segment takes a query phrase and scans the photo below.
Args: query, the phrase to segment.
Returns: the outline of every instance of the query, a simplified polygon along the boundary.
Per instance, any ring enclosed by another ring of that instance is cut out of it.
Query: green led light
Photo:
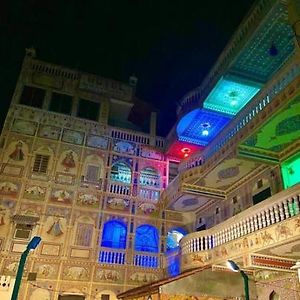
[[[283,180],[285,190],[286,189],[298,183],[300,183],[300,152],[294,156],[285,161],[281,164],[281,169]]]

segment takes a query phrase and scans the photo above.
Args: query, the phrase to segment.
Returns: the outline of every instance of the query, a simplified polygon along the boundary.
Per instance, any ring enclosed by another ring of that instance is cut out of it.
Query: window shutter
[[[33,172],[43,173],[47,173],[48,164],[49,162],[50,156],[46,155],[36,154],[35,157],[35,159],[33,167]]]

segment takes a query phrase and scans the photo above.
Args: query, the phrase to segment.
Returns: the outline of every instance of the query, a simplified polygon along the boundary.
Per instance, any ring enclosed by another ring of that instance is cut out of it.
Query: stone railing
[[[186,254],[213,249],[213,248],[242,237],[288,219],[299,214],[300,200],[300,184],[276,194],[268,199],[250,208],[210,229],[189,234],[182,238],[180,245],[182,254]]]
[[[124,185],[116,183],[110,183],[109,185],[108,192],[110,193],[123,195],[130,196],[131,194],[131,186],[129,185]]]
[[[125,256],[125,249],[124,251],[120,250],[106,249],[108,250],[101,250],[99,254],[99,261],[100,263],[113,264],[120,264],[124,265],[126,263]]]
[[[152,255],[145,253],[142,253],[138,254],[134,254],[133,259],[133,264],[134,266],[152,268],[158,268],[159,266],[159,257],[156,255]]]
[[[240,131],[251,123],[255,122],[255,127],[263,120],[259,117],[263,114],[271,113],[269,107],[278,94],[282,91],[298,77],[300,76],[300,62],[298,57],[293,57],[274,77],[274,79],[267,83],[261,91],[254,97],[252,101],[247,104],[210,144],[209,147],[205,148],[201,154],[197,152],[193,154],[187,159],[183,160],[179,166],[179,170],[182,171],[205,164],[205,161],[217,152],[236,136]]]
[[[271,8],[277,1],[273,0],[259,0],[251,12],[242,22],[239,27],[230,40],[220,56],[214,66],[206,77],[201,86],[197,88],[190,92],[181,99],[177,109],[177,115],[181,116],[198,107],[200,102],[207,96],[211,88],[216,82],[220,76],[221,76],[245,43],[257,28],[259,23],[265,16],[269,12]]]
[[[74,70],[73,70],[60,66],[33,59],[32,58],[30,66],[31,70],[37,72],[46,74],[50,76],[60,77],[65,79],[78,80],[80,77],[80,73]]]

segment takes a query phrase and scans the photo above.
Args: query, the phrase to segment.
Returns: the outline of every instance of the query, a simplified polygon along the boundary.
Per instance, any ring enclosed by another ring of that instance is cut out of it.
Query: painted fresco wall
[[[0,275],[15,276],[20,255],[25,248],[29,238],[34,235],[41,235],[42,241],[37,250],[29,257],[24,274],[25,279],[29,273],[37,273],[37,282],[24,284],[20,291],[20,299],[56,299],[59,293],[71,291],[84,295],[89,299],[101,299],[101,294],[115,295],[129,288],[155,281],[163,276],[165,243],[167,232],[170,228],[182,226],[182,219],[178,216],[167,216],[158,205],[158,197],[167,184],[167,163],[161,150],[148,145],[148,137],[135,132],[125,133],[117,129],[113,130],[106,126],[109,109],[109,97],[98,96],[92,85],[78,86],[78,78],[70,72],[69,78],[57,77],[30,69],[35,61],[27,56],[14,96],[12,105],[8,113],[1,138],[0,209]],[[73,98],[72,115],[76,113],[76,104],[80,97],[100,102],[99,123],[47,111],[46,107],[51,101],[53,91],[70,94]],[[101,246],[105,223],[114,220],[123,223],[127,231],[125,249]],[[155,253],[135,251],[135,232],[138,227],[145,224],[154,227],[158,232],[157,249]],[[24,85],[39,87],[45,90],[43,109],[38,109],[22,105],[18,105]],[[11,221],[14,215],[39,218],[38,223],[29,228],[29,237],[25,238],[20,237],[20,232],[24,232],[24,225]],[[126,95],[119,96],[128,100]],[[130,172],[130,181],[126,169]],[[42,69],[44,63],[39,63]]]

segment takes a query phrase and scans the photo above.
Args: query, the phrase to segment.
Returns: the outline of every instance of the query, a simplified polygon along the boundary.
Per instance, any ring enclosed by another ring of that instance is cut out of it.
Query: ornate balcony
[[[229,258],[239,259],[247,257],[252,254],[262,255],[266,253],[276,256],[279,255],[272,252],[272,247],[278,246],[282,244],[287,244],[299,239],[300,217],[299,219],[300,196],[300,184],[281,192],[233,217],[210,229],[189,234],[182,238],[180,242],[181,252],[181,265],[182,271],[187,269],[210,264],[224,264]],[[244,266],[249,267],[250,261],[244,261]],[[285,257],[283,253],[283,259],[292,259],[292,255]]]

